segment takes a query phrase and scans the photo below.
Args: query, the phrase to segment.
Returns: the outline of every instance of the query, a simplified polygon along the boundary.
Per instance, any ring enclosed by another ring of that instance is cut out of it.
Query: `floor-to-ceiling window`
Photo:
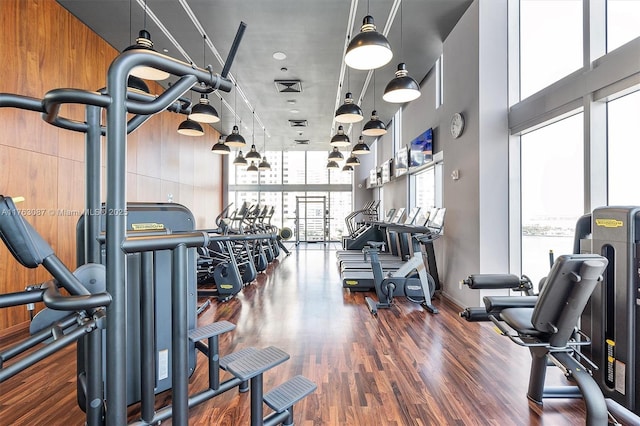
[[[640,90],[607,103],[608,154],[607,158],[608,162],[608,205],[640,205],[640,185],[638,185],[638,167],[640,156],[640,101]]]
[[[550,267],[549,260],[549,250],[553,251],[555,255],[571,253],[573,248],[573,238],[576,220],[583,214],[583,191],[584,185],[583,168],[583,114],[581,113],[521,136],[521,199],[522,221],[522,271],[536,282],[547,274]]]
[[[520,5],[520,94],[522,100],[567,75],[581,68],[583,64],[582,0],[521,0]]]
[[[271,166],[271,170],[264,170],[257,172],[249,172],[243,167],[229,166],[229,201],[240,207],[244,201],[255,204],[274,206],[275,210],[272,223],[279,227],[287,227],[302,234],[295,237],[304,240],[339,240],[345,231],[344,217],[352,211],[352,174],[339,170],[330,170],[326,168],[328,152],[324,151],[267,151],[266,156]],[[326,201],[326,223],[317,218],[318,214],[316,203],[303,209],[298,207],[303,197],[323,197]]]
[[[640,0],[607,0],[607,52],[614,50],[624,44],[640,36]]]

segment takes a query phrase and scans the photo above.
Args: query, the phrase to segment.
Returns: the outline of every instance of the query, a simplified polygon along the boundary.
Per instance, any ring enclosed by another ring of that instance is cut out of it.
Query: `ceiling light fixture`
[[[221,136],[217,143],[214,144],[211,150],[213,152],[217,154],[227,155],[230,154],[230,150],[229,146],[226,145],[222,136]]]
[[[363,120],[362,110],[358,105],[353,102],[352,93],[347,91],[345,98],[345,103],[338,108],[335,113],[335,120],[340,123],[355,123]]]
[[[391,103],[404,103],[412,101],[418,98],[421,94],[419,84],[409,75],[404,62],[400,62],[398,66],[395,76],[387,85],[382,99]],[[401,54],[403,57],[403,6],[400,2],[400,9],[401,19],[400,23],[401,39]]]
[[[263,126],[263,153],[264,151],[265,155],[263,155],[262,160],[258,165],[258,169],[262,171],[267,171],[271,170],[271,166],[270,164],[267,160],[266,153],[266,130]]]
[[[234,120],[236,123],[233,127],[232,132],[225,140],[225,144],[231,147],[238,147],[240,148],[245,146],[246,142],[243,136],[239,134],[239,129],[237,125],[237,84],[238,83],[234,84],[235,88],[234,95]]]
[[[377,114],[375,103],[376,99],[375,84],[375,70],[373,73],[373,109],[370,120],[363,126],[362,134],[366,136],[371,136],[375,137],[383,135],[387,133],[386,125],[380,120]]]
[[[146,29],[146,25],[147,5],[145,0],[144,7],[144,14],[143,29],[139,31],[139,34],[135,44],[124,49],[123,52],[137,49],[156,52],[153,48],[153,44],[150,33]],[[158,80],[164,80],[168,78],[170,74],[164,71],[152,67],[144,66],[137,66],[132,69],[130,74],[143,79],[160,81]]]
[[[242,153],[242,151],[238,151],[238,153],[236,157],[233,162],[233,164],[237,167],[242,167],[247,165],[247,162]]]
[[[360,70],[369,70],[379,68],[390,62],[393,56],[389,42],[383,35],[376,31],[376,27],[372,16],[368,15],[364,17],[361,32],[352,38],[348,46],[345,56],[345,62],[349,67]]]
[[[256,166],[254,161],[251,161],[250,165],[249,166],[246,170],[246,171],[251,172],[258,172],[259,170],[257,166]]]
[[[353,154],[367,154],[371,151],[370,150],[369,146],[364,142],[364,140],[363,136],[359,136],[358,142],[354,147],[352,151]]]
[[[188,117],[193,120],[203,123],[216,123],[220,121],[218,113],[214,107],[209,103],[208,94],[202,94],[199,103],[192,108],[191,112]]]
[[[147,84],[140,78],[133,75],[129,75],[127,85],[128,89],[142,93],[150,94],[150,90]]]
[[[349,146],[350,144],[350,140],[348,136],[344,133],[344,130],[342,125],[341,124],[338,128],[336,135],[335,135],[331,138],[330,145],[336,147],[342,147]]]
[[[339,164],[335,161],[333,160],[329,160],[326,166],[327,169],[338,169],[340,168]]]
[[[330,160],[338,161],[342,161],[344,158],[343,154],[339,151],[338,147],[334,147],[332,151],[332,152],[329,153],[328,158]]]
[[[350,156],[346,161],[345,164],[349,166],[358,166],[360,165],[360,161],[353,151]]]
[[[262,159],[260,154],[257,150],[255,144],[255,112],[254,110],[252,117],[252,143],[251,148],[250,150],[245,157],[247,159],[254,160],[258,160]]]
[[[354,169],[353,168],[351,165],[345,164],[347,165],[343,166],[342,171],[345,172],[353,172]]]
[[[180,134],[188,136],[200,136],[204,135],[204,131],[201,125],[197,122],[187,118],[187,119],[180,123],[177,132]]]

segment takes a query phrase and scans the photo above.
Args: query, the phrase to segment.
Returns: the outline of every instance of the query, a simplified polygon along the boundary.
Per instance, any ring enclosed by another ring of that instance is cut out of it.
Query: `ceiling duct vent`
[[[300,80],[274,80],[276,88],[279,93],[299,93],[302,91],[301,84]]]
[[[309,139],[298,139],[294,140],[297,145],[308,145],[310,141]]]
[[[291,127],[296,127],[294,128],[303,127],[307,127],[308,123],[307,124],[307,120],[301,119],[290,119],[288,120]]]

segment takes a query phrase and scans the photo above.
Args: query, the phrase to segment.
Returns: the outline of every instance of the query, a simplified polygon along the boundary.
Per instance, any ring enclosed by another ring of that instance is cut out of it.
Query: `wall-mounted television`
[[[410,146],[410,167],[417,167],[430,162],[433,160],[433,129],[429,128],[417,137],[412,140]]]

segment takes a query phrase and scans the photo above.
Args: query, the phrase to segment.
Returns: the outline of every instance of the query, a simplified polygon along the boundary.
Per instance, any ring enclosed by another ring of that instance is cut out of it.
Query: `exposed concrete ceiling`
[[[211,64],[215,72],[220,72],[241,21],[246,23],[247,27],[231,69],[231,76],[237,83],[238,90],[223,94],[222,122],[214,125],[223,134],[229,134],[234,123],[241,124],[240,132],[250,144],[254,132],[257,147],[261,152],[264,143],[267,149],[330,150],[329,140],[335,132],[334,111],[343,103],[346,91],[350,91],[363,110],[364,120],[354,125],[349,136],[354,144],[375,106],[381,121],[389,122],[399,107],[381,100],[385,86],[392,78],[399,62],[405,62],[410,75],[419,82],[428,74],[442,51],[442,43],[473,0],[216,0],[146,0],[138,0],[59,0],[57,1],[119,51],[134,43],[139,30],[145,27],[151,34],[155,49],[175,58],[200,65]],[[349,38],[357,34],[367,12],[374,17],[378,31],[387,35],[394,53],[393,61],[373,72],[349,69],[342,61]],[[299,80],[300,92],[277,90],[289,87],[287,83],[275,83],[279,80]],[[211,103],[217,110],[221,111],[221,100],[215,95],[210,95]],[[306,127],[291,126],[291,120],[306,120]],[[274,52],[284,52],[286,59],[274,59]],[[297,144],[295,140],[309,140],[308,144]],[[196,103],[199,95],[194,92],[193,98]]]

